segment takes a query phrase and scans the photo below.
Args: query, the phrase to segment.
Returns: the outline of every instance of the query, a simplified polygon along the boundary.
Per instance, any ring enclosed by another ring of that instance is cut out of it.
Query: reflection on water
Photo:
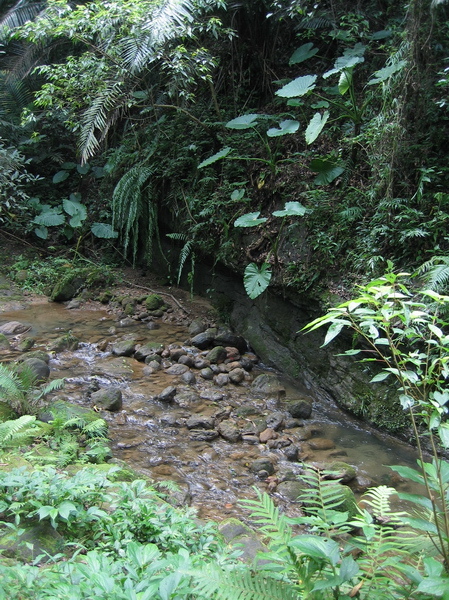
[[[252,396],[249,385],[228,386],[219,390],[224,397],[220,401],[210,393],[211,383],[198,377],[195,386],[184,385],[161,370],[149,376],[143,373],[144,364],[133,359],[112,356],[106,343],[131,335],[140,342],[155,341],[165,344],[184,342],[189,335],[185,328],[162,322],[160,329],[150,330],[141,322],[122,329],[104,309],[86,308],[71,310],[57,303],[41,303],[24,310],[0,313],[0,324],[17,319],[33,328],[26,334],[36,339],[36,348],[43,348],[53,339],[69,331],[83,342],[77,352],[62,352],[51,359],[52,377],[66,377],[66,384],[63,393],[71,401],[90,407],[89,388],[92,384],[120,386],[124,402],[122,413],[102,413],[108,421],[115,456],[125,460],[134,468],[156,480],[172,479],[179,483],[181,500],[190,501],[198,508],[201,516],[218,519],[233,515],[242,516],[237,499],[254,496],[252,485],[266,490],[266,483],[257,479],[249,469],[251,462],[263,456],[274,458],[279,473],[301,474],[302,464],[287,461],[281,450],[271,450],[264,444],[230,443],[219,437],[206,441],[192,439],[186,426],[186,420],[193,415],[213,416],[223,410],[236,411],[242,407],[255,406],[267,414],[267,402]],[[397,464],[416,465],[416,453],[408,446],[386,435],[371,430],[338,409],[326,398],[316,397],[312,419],[305,422],[304,429],[288,432],[294,440],[307,429],[316,437],[334,441],[335,448],[328,450],[315,450],[310,457],[311,462],[338,460],[356,466],[361,477],[377,484],[394,485],[404,491],[412,491],[387,466]],[[158,401],[153,398],[169,385],[174,385],[187,396],[185,403],[172,404]],[[239,426],[253,431],[258,417],[240,415]],[[297,392],[290,382],[287,387],[287,394]],[[295,506],[290,504],[287,512],[294,514]],[[196,393],[192,400],[192,388]]]

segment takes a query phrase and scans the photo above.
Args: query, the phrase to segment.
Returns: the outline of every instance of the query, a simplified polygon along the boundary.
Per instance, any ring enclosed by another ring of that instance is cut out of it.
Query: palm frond
[[[99,146],[101,141],[105,138],[109,129],[115,120],[116,114],[116,110],[123,105],[123,87],[121,82],[114,82],[108,81],[100,91],[82,116],[79,143],[82,160],[85,161],[94,155]]]
[[[272,578],[264,574],[257,573],[253,574],[247,569],[243,570],[224,570],[215,565],[208,565],[204,570],[194,573],[195,592],[207,598],[216,598],[220,600],[297,600],[298,592],[294,585],[288,582]]]
[[[45,9],[46,3],[44,2],[30,2],[19,0],[3,17],[0,22],[0,33],[2,30],[13,29],[23,25],[28,21],[32,20]]]

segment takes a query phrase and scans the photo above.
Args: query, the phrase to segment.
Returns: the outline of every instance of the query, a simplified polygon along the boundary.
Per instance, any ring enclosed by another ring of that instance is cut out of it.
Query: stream
[[[250,382],[259,374],[269,370],[259,363],[255,365],[248,378],[237,385],[231,384],[221,387],[195,374],[195,380],[188,384],[180,381],[180,377],[167,373],[168,362],[161,369],[150,374],[144,372],[146,364],[130,357],[116,356],[111,352],[111,344],[118,340],[133,338],[136,343],[158,342],[166,348],[178,346],[192,352],[185,342],[190,336],[186,327],[158,321],[159,328],[149,329],[144,322],[127,320],[125,326],[101,305],[89,304],[68,311],[66,306],[44,300],[26,306],[19,305],[0,313],[0,325],[17,320],[31,328],[26,334],[36,340],[33,349],[45,349],[51,341],[70,330],[81,342],[77,350],[53,354],[50,364],[51,379],[66,377],[65,387],[58,394],[67,400],[89,408],[92,404],[88,390],[92,385],[120,387],[123,398],[123,409],[117,412],[102,411],[100,416],[108,422],[113,456],[127,462],[132,468],[156,481],[173,480],[180,486],[178,503],[188,503],[196,508],[200,517],[218,520],[232,516],[242,518],[245,513],[238,504],[239,499],[256,496],[252,486],[271,493],[290,516],[297,514],[299,506],[280,493],[277,486],[283,481],[299,477],[304,463],[289,460],[282,445],[258,443],[253,434],[261,431],[260,421],[282,411],[282,400],[254,393]],[[357,494],[372,485],[387,484],[403,491],[413,491],[411,484],[400,480],[387,466],[397,464],[416,465],[416,453],[412,448],[388,435],[371,429],[340,410],[329,398],[313,396],[313,409],[311,417],[275,435],[296,445],[304,462],[318,464],[331,461],[343,461],[357,468],[357,478],[349,484]],[[233,443],[218,435],[200,435],[186,425],[192,415],[204,418],[233,418],[241,431],[250,433]],[[275,474],[268,478],[252,470],[253,462],[265,457],[275,465]],[[285,388],[286,396],[311,395],[310,390],[301,389],[295,382],[281,380]],[[176,386],[180,399],[176,402],[166,402],[156,397],[168,386]]]

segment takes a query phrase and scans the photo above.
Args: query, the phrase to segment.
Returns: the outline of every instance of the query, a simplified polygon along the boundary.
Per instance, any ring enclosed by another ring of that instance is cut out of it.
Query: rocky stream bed
[[[4,280],[0,283],[2,300],[0,310],[0,362],[26,360],[46,378],[65,378],[65,387],[53,396],[51,402],[66,402],[95,410],[108,422],[113,456],[125,461],[135,470],[156,480],[175,480],[179,487],[175,502],[195,506],[200,516],[218,520],[231,516],[243,516],[238,499],[254,496],[253,486],[272,493],[290,516],[296,514],[300,507],[295,501],[303,485],[301,475],[307,466],[329,469],[353,492],[359,494],[373,485],[382,483],[408,489],[385,465],[415,462],[414,451],[405,444],[360,424],[330,403],[316,397],[308,390],[261,364],[243,337],[216,322],[210,306],[202,299],[190,300],[183,291],[147,290],[144,286],[124,287],[106,304],[78,298],[64,303],[50,302],[46,297],[29,295],[13,301],[9,282]]]

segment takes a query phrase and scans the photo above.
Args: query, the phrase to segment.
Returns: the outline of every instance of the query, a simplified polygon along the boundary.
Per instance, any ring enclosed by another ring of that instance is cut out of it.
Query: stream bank
[[[114,456],[124,459],[136,470],[156,480],[171,479],[180,484],[179,504],[191,503],[203,518],[242,517],[238,499],[254,496],[253,485],[275,495],[288,514],[294,515],[300,508],[294,501],[301,487],[301,474],[306,464],[339,469],[349,488],[359,494],[372,485],[382,483],[406,487],[383,465],[414,462],[414,454],[410,447],[360,424],[339,409],[328,395],[317,394],[307,380],[283,380],[280,373],[259,362],[257,356],[246,348],[240,332],[246,332],[243,316],[236,334],[219,327],[214,310],[204,299],[191,299],[183,290],[156,288],[157,282],[140,277],[137,284],[130,280],[132,273],[126,273],[126,282],[113,291],[114,300],[107,305],[82,297],[63,303],[48,302],[46,298],[34,296],[1,304],[0,325],[19,320],[25,327],[25,333],[10,336],[9,359],[19,357],[18,346],[26,335],[34,338],[34,348],[50,351],[51,378],[66,377],[66,386],[58,399],[98,410],[109,424]],[[145,298],[159,290],[167,308],[158,316],[148,314]],[[114,407],[101,405],[98,394],[102,389],[119,391],[121,401]],[[72,348],[58,348],[54,341],[70,332],[79,342]],[[154,349],[144,356],[144,347]]]

